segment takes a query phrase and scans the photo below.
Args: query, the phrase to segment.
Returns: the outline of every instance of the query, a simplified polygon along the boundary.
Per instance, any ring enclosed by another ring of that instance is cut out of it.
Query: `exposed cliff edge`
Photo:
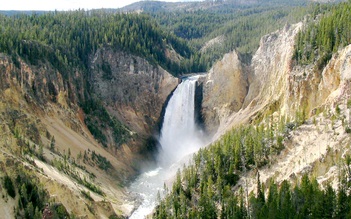
[[[232,123],[236,123],[246,121],[256,113],[269,105],[269,104],[280,100],[288,85],[287,79],[292,67],[292,57],[294,45],[294,38],[303,24],[299,23],[290,27],[286,26],[284,29],[262,37],[259,48],[253,57],[250,66],[245,66],[238,58],[235,52],[228,54],[212,68],[205,83],[211,85],[204,88],[204,96],[206,96],[206,100],[203,104],[203,113],[206,115],[212,109],[214,118],[221,118],[219,123],[208,123],[210,129],[218,129],[220,133]],[[218,94],[211,90],[216,87],[220,89],[216,92],[224,94],[228,98],[220,104],[218,104]],[[224,74],[233,76],[231,77],[217,77]],[[237,103],[230,108],[226,103]],[[227,60],[231,56],[235,56],[233,60]],[[219,75],[214,78],[213,75]]]

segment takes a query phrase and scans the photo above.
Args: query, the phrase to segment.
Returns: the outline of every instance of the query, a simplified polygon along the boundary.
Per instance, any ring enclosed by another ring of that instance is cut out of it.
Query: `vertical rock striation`
[[[318,71],[313,64],[306,66],[294,66],[294,62],[293,58],[295,38],[297,34],[304,24],[300,23],[294,25],[287,25],[282,29],[262,37],[259,48],[253,57],[250,66],[246,67],[240,62],[235,52],[229,53],[211,69],[204,83],[204,99],[202,105],[202,111],[207,129],[213,132],[217,131],[219,135],[232,126],[258,118],[270,113],[277,112],[281,115],[285,115],[290,117],[294,117],[296,111],[304,111],[308,115],[315,112],[317,108],[322,107],[326,104],[330,104],[337,101],[341,98],[346,98],[349,96],[348,92],[351,73],[350,65],[351,61],[351,45],[337,52],[322,71]]]
[[[178,79],[174,77],[160,67],[152,65],[144,59],[121,51],[115,51],[109,48],[104,48],[97,51],[92,58],[91,66],[92,76],[91,81],[95,95],[101,99],[111,114],[115,116],[133,131],[144,136],[152,135],[154,130],[161,115],[162,107],[170,93],[175,89],[178,83]]]
[[[237,54],[234,50],[233,52],[226,54],[221,61],[217,62],[210,70],[204,82],[203,89],[204,90],[203,95],[202,112],[206,129],[211,133],[214,133],[219,125],[230,115],[234,112],[236,112],[241,109],[248,89],[248,79],[245,68],[239,59]]]

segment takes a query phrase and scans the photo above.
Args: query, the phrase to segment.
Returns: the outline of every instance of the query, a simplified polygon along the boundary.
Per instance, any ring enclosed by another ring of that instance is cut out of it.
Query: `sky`
[[[72,10],[81,8],[82,9],[91,9],[112,8],[119,8],[131,4],[131,3],[141,1],[139,0],[5,0],[0,5],[0,10],[59,10]],[[174,2],[181,1],[179,0],[164,0],[162,1]]]

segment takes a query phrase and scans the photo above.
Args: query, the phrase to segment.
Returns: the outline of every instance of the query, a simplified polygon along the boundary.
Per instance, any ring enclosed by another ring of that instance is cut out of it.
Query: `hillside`
[[[141,2],[130,5],[140,7],[142,12],[150,15],[158,22],[160,26],[179,37],[188,41],[191,46],[201,53],[199,55],[199,63],[205,66],[208,71],[215,62],[222,58],[227,53],[236,50],[239,56],[248,64],[251,60],[252,56],[259,46],[259,41],[262,36],[282,27],[287,23],[295,23],[302,20],[305,15],[313,10],[313,7],[307,6],[305,1],[267,1],[263,2],[259,1],[220,1],[216,2],[206,1],[202,2],[175,3],[153,2]],[[147,10],[153,5],[157,5],[164,10]]]

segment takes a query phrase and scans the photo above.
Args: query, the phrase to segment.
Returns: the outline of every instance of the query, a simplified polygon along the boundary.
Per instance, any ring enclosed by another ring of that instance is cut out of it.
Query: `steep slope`
[[[309,174],[315,177],[320,184],[325,187],[329,182],[335,190],[340,186],[339,177],[344,168],[348,168],[344,161],[349,153],[350,155],[350,145],[351,139],[349,133],[349,128],[351,124],[350,110],[351,86],[350,82],[351,70],[351,45],[350,45],[336,53],[324,69],[320,73],[310,66],[303,69],[297,67],[289,72],[285,83],[288,85],[286,90],[281,97],[282,101],[281,105],[274,105],[278,111],[280,115],[284,115],[291,116],[299,111],[304,111],[306,118],[310,118],[306,122],[291,133],[285,143],[285,148],[280,155],[275,158],[271,165],[259,170],[261,177],[261,182],[268,184],[272,179],[276,182],[280,183],[284,180],[288,180],[297,183],[301,174]],[[253,171],[239,181],[238,186],[247,186],[248,192],[255,191],[257,182],[256,175],[256,171]]]
[[[2,170],[0,175],[3,195],[1,201],[4,206],[0,213],[9,214],[8,208],[15,209],[9,217],[29,215],[35,215],[40,218],[47,201],[50,209],[61,217],[72,216],[92,218],[104,218],[129,215],[133,207],[129,202],[124,187],[137,175],[140,168],[152,164],[157,142],[153,139],[158,130],[163,108],[169,96],[178,83],[178,79],[167,72],[179,68],[180,61],[188,59],[192,52],[186,44],[175,37],[164,32],[145,15],[110,14],[105,11],[77,11],[73,12],[34,14],[9,17],[0,15],[0,21],[4,28],[0,35],[0,92],[1,150],[0,161]],[[27,190],[31,194],[33,184],[39,184],[37,194],[26,197]],[[39,200],[35,199],[36,195],[41,196]]]
[[[143,158],[152,145],[147,145],[146,141],[157,129],[157,125],[164,103],[169,95],[178,83],[177,79],[161,68],[152,66],[144,59],[124,53],[113,53],[110,49],[106,48],[102,58],[97,55],[91,64],[93,76],[91,80],[93,87],[94,95],[102,100],[102,105],[108,109],[110,115],[120,119],[131,134],[120,147],[116,144],[104,146],[91,135],[90,131],[85,124],[87,116],[78,105],[76,94],[86,92],[83,85],[84,75],[81,71],[77,70],[74,79],[68,81],[63,78],[62,73],[56,70],[48,63],[42,63],[36,66],[28,64],[21,59],[16,60],[17,67],[9,56],[2,54],[0,63],[1,75],[1,114],[2,128],[1,163],[18,162],[20,167],[23,163],[44,184],[43,188],[48,191],[51,197],[48,201],[62,203],[69,213],[90,218],[123,214],[128,215],[132,207],[123,206],[126,197],[122,185],[128,181],[136,172]],[[110,80],[103,79],[101,68],[96,67],[102,62],[111,63],[111,76]],[[14,166],[6,164],[2,172],[15,178],[18,171]],[[90,206],[91,210],[83,212],[84,206]],[[8,201],[5,206],[13,205],[12,201]],[[84,194],[89,194],[90,198],[84,198]],[[69,197],[64,193],[73,193]],[[106,129],[108,135],[111,130]]]
[[[313,115],[316,111],[316,109],[322,107],[326,104],[330,107],[331,102],[345,97],[348,82],[349,68],[349,60],[348,56],[350,47],[347,47],[336,54],[325,68],[321,71],[316,70],[312,64],[304,67],[294,65],[293,57],[295,38],[299,30],[301,30],[302,23],[286,26],[281,30],[265,36],[261,39],[260,46],[253,58],[250,66],[243,68],[241,62],[236,59],[229,62],[226,61],[227,57],[233,54],[228,54],[211,69],[204,83],[210,86],[204,86],[204,93],[203,114],[206,115],[213,111],[214,116],[204,116],[209,120],[213,117],[221,118],[219,123],[207,122],[210,130],[218,128],[219,134],[235,124],[262,118],[266,115],[277,112],[282,116],[294,117],[297,111],[305,112],[306,116]],[[228,96],[231,101],[235,100],[237,95],[242,96],[238,102],[240,107],[229,107],[229,113],[221,114],[227,106],[228,100],[218,104],[219,99],[217,94],[213,91],[213,87],[219,87],[224,88],[223,92]],[[213,77],[214,74],[221,75],[226,75],[222,72],[227,72],[227,74],[238,75],[238,78],[247,78],[248,82],[242,81],[239,83],[231,77],[225,77],[225,81],[222,77]],[[249,85],[246,93],[244,88],[247,82]],[[233,87],[232,90],[224,89],[227,87]],[[230,69],[228,72],[221,69]],[[240,66],[235,68],[231,66]]]
[[[235,112],[239,111],[241,113],[234,113],[230,116],[224,117],[217,114],[217,117],[222,117],[221,123],[225,124],[224,129],[230,124],[236,124],[241,121],[252,120],[277,111],[282,115],[294,116],[296,111],[305,111],[306,115],[310,115],[313,110],[324,105],[331,94],[338,89],[344,86],[347,80],[348,70],[346,66],[348,62],[347,56],[348,52],[348,48],[339,52],[339,56],[335,56],[325,69],[321,73],[311,66],[302,67],[293,65],[294,41],[296,35],[303,25],[300,23],[295,25],[287,26],[281,30],[265,36],[261,40],[259,48],[255,54],[249,67],[245,68],[248,71],[239,71],[231,70],[232,74],[238,74],[243,78],[247,77],[249,86],[247,94],[244,92],[228,92],[227,95],[244,95],[241,102],[242,106],[240,109],[230,108]],[[216,94],[212,94],[210,87],[204,86],[204,95],[208,97],[204,103],[204,113],[206,114],[208,109],[223,108],[223,104],[216,104],[210,105],[211,101],[217,102],[218,98]],[[213,78],[212,75],[216,70],[215,66],[210,72],[205,83],[223,87],[230,86],[239,86],[232,80],[226,80]],[[223,65],[229,67],[233,65],[243,65],[236,61],[227,63],[223,60],[216,65]],[[222,70],[217,70],[218,75]],[[240,83],[243,87],[246,83]]]

